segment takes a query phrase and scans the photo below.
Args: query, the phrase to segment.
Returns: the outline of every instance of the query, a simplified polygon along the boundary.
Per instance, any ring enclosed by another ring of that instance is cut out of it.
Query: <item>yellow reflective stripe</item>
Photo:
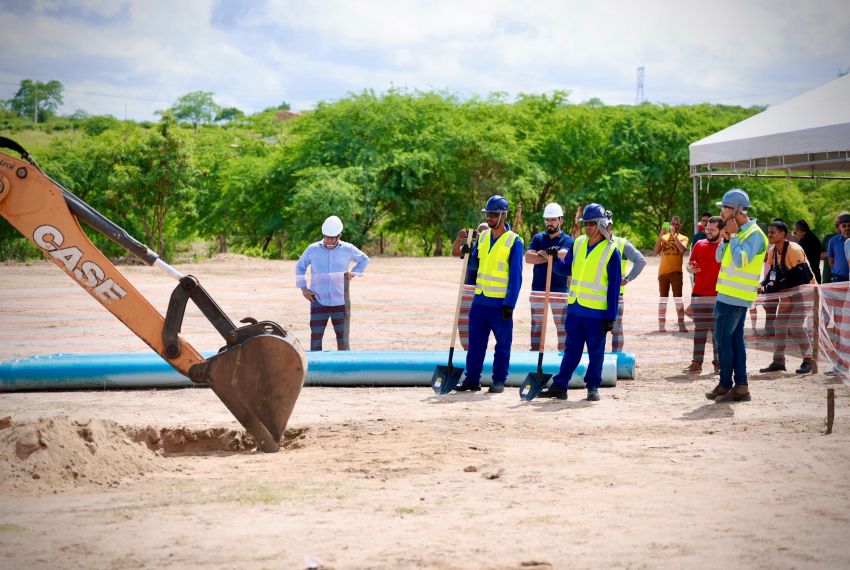
[[[479,274],[479,279],[489,281],[500,283],[508,284],[509,280],[505,278],[497,277],[493,275],[487,274]]]
[[[750,285],[718,277],[717,285],[722,285],[747,292],[753,291],[753,289]]]

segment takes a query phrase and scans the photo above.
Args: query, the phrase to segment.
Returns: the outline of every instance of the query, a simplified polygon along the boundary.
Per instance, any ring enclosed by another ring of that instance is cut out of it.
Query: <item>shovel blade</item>
[[[553,374],[535,373],[529,373],[520,386],[520,398],[525,401],[529,401],[533,400],[552,378]]]
[[[435,393],[444,395],[450,393],[458,384],[464,371],[464,368],[451,367],[451,371],[448,366],[437,366],[431,380],[431,385]]]
[[[265,452],[278,452],[286,426],[302,387],[307,367],[305,354],[297,340],[291,334],[284,337],[273,334],[262,334],[247,339],[237,345],[230,347],[207,360],[206,381],[215,393],[236,418],[257,441],[258,448]]]

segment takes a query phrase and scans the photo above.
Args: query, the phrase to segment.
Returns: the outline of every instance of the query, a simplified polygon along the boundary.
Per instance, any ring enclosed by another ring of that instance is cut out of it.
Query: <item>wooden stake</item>
[[[827,391],[827,422],[825,435],[832,434],[832,430],[834,421],[834,408],[835,392],[834,388],[829,388]]]
[[[819,288],[816,284],[813,288],[814,299],[813,302],[813,331],[812,364],[812,373],[818,373],[818,366],[819,346],[820,336],[819,332],[820,318],[820,299]]]

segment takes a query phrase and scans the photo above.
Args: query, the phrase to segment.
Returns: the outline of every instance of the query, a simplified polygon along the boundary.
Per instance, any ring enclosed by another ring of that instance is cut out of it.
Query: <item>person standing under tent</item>
[[[344,225],[338,216],[329,216],[322,225],[323,240],[307,246],[296,264],[296,286],[300,288],[304,297],[310,302],[311,351],[322,351],[322,340],[329,318],[333,326],[336,337],[338,350],[350,350],[348,336],[350,324],[350,315],[346,308],[345,289],[349,280],[365,271],[369,261],[368,256],[352,244],[340,240]],[[310,285],[307,285],[306,273],[308,266],[311,270]],[[356,265],[350,269],[351,262]]]
[[[793,232],[805,253],[809,265],[818,284],[822,283],[822,278],[820,268],[820,263],[822,248],[821,243],[811,230],[807,222],[801,219],[794,223]]]
[[[488,198],[484,210],[489,228],[480,234],[476,245],[472,250],[470,260],[478,259],[478,270],[475,293],[469,314],[469,348],[467,355],[464,381],[456,387],[456,392],[480,391],[480,381],[486,350],[491,331],[496,341],[493,368],[492,386],[488,389],[488,393],[502,393],[508,377],[513,330],[513,311],[517,301],[522,281],[522,268],[524,245],[521,238],[506,226],[509,207],[508,200],[499,194]]]
[[[713,338],[714,325],[713,312],[716,299],[716,285],[720,269],[720,263],[716,258],[716,253],[724,223],[720,216],[709,217],[705,228],[706,238],[693,244],[686,270],[694,276],[691,304],[694,324],[693,355],[691,364],[682,371],[689,374],[699,374],[702,370],[707,339],[712,335],[713,356],[712,365],[715,373],[720,373],[717,346]]]
[[[760,374],[786,370],[786,345],[789,332],[799,338],[799,347],[804,360],[796,371],[798,375],[812,372],[812,350],[805,328],[804,300],[801,292],[795,292],[776,299],[774,303],[776,307],[776,316],[774,324],[775,336],[775,345],[773,359],[770,365],[760,369]],[[769,269],[758,292],[763,292],[768,283],[774,287],[769,292],[780,292],[777,283],[780,276],[796,270],[801,265],[808,265],[805,252],[799,244],[787,240],[788,230],[787,225],[781,221],[775,221],[770,224],[767,237],[770,244],[767,253]],[[811,271],[805,268],[799,268],[807,270],[806,277],[811,276],[810,284],[816,283]],[[804,283],[792,283],[788,289],[794,288]]]

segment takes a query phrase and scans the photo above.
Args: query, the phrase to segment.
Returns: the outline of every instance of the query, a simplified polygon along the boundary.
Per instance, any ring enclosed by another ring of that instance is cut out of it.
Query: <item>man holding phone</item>
[[[684,319],[684,305],[682,299],[683,275],[683,259],[689,243],[688,237],[680,235],[681,221],[679,216],[673,216],[670,221],[663,224],[661,232],[654,247],[654,252],[661,255],[658,277],[659,285],[659,297],[658,314],[659,332],[667,332],[666,325],[667,298],[671,289],[672,290],[678,318],[678,332],[687,332]]]
[[[717,347],[720,364],[720,377],[718,385],[711,391],[705,394],[707,398],[719,402],[748,401],[752,398],[748,389],[746,348],[743,331],[747,313],[757,296],[763,262],[767,248],[767,238],[754,219],[748,218],[749,196],[741,189],[733,189],[726,192],[718,205],[722,206],[721,216],[726,225],[721,234],[723,240],[716,250],[716,259],[721,265],[716,287],[717,296],[713,313],[715,322],[714,340]]]

